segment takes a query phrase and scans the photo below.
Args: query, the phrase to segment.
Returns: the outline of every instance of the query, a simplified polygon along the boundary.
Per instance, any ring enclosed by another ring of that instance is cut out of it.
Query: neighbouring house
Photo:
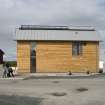
[[[0,48],[0,64],[3,64],[3,57],[4,53]]]
[[[14,39],[16,42],[17,40],[17,60],[18,72],[35,73],[35,72],[40,73],[63,73],[71,71],[72,72],[88,72],[86,71],[94,72],[98,72],[99,70],[99,43],[101,40],[100,36],[99,35],[96,30],[92,27],[70,26],[45,26],[27,25],[22,25],[22,26],[16,29],[16,33]]]

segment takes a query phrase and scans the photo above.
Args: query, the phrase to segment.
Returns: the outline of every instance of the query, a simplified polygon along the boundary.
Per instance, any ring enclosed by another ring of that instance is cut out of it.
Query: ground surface
[[[77,78],[73,79],[69,78],[64,79],[60,78],[61,79],[56,78],[51,79],[47,78],[45,79],[41,78],[29,78],[22,80],[0,80],[0,105],[105,105],[105,76],[101,76],[100,78]]]

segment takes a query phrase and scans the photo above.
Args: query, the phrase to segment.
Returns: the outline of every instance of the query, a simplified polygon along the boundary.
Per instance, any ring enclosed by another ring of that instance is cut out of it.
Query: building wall
[[[4,54],[1,50],[0,52],[0,64],[3,64],[3,56]]]
[[[30,46],[29,42],[21,41],[23,42],[19,41],[17,44],[17,60],[18,72],[30,72]]]
[[[37,63],[37,72],[69,72],[67,71],[76,72],[85,72],[89,70],[90,71],[91,69],[91,72],[97,72],[98,68],[98,51],[99,47],[98,43],[92,42],[87,42],[86,45],[83,46],[83,55],[81,56],[76,57],[72,56],[72,43],[70,42],[38,42],[37,45],[37,61],[36,59]]]
[[[76,72],[85,72],[89,70],[90,71],[91,69],[91,72],[97,72],[98,68],[99,51],[99,43],[97,42],[86,42],[86,45],[83,45],[83,55],[81,56],[76,57],[72,56],[72,42],[37,42],[36,53],[36,72],[69,72],[67,71]],[[17,44],[17,56],[18,66],[19,72],[30,72],[30,42],[20,41]]]
[[[0,57],[0,64],[3,64],[3,54],[1,54]]]

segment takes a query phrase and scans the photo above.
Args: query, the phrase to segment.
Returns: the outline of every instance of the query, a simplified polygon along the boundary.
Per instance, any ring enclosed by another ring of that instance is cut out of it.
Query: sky
[[[15,60],[16,58],[16,43],[17,42],[13,41],[13,36],[15,33],[15,28],[20,26],[21,25],[68,25],[90,26],[94,26],[100,34],[104,42],[105,36],[105,0],[0,0],[0,49],[2,49],[5,53],[4,59],[7,60]],[[103,42],[100,47],[101,47],[101,55],[105,55],[104,54],[105,43]]]

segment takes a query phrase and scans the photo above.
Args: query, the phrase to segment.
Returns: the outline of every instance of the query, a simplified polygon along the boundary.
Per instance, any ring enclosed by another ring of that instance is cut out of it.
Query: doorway
[[[30,47],[31,45],[30,52],[30,71],[31,73],[35,73],[36,71],[36,42],[31,42],[31,43]]]

